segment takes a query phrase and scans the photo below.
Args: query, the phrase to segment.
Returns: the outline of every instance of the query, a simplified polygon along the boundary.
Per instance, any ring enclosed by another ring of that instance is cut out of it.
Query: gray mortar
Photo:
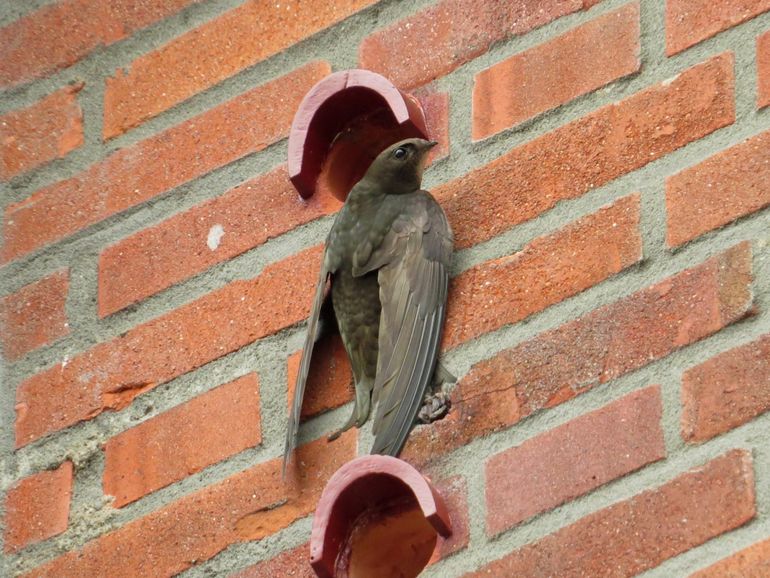
[[[424,576],[458,576],[609,505],[659,485],[733,447],[752,448],[755,461],[758,517],[747,525],[665,562],[644,576],[680,575],[707,565],[768,535],[770,528],[770,451],[766,443],[770,414],[766,414],[707,443],[693,446],[682,443],[679,431],[680,375],[685,369],[770,331],[770,214],[763,210],[672,252],[665,248],[664,178],[770,127],[770,109],[755,111],[756,86],[755,37],[770,26],[769,12],[668,59],[663,52],[664,3],[642,1],[642,69],[636,73],[483,141],[470,142],[471,90],[476,72],[627,3],[619,0],[606,0],[590,10],[565,16],[525,35],[496,43],[489,51],[435,82],[437,89],[450,91],[450,157],[431,166],[425,177],[429,189],[502,155],[516,146],[673,76],[728,49],[736,56],[736,122],[632,172],[469,249],[457,252],[453,275],[479,263],[515,252],[530,242],[633,192],[641,192],[644,261],[599,284],[527,318],[460,346],[446,355],[449,366],[461,378],[474,363],[696,264],[747,238],[754,241],[754,299],[760,313],[638,370],[598,386],[568,402],[525,419],[513,428],[476,440],[445,457],[435,469],[434,476],[461,474],[468,482],[471,546],[428,569]],[[96,316],[96,258],[106,246],[224,192],[285,162],[286,144],[284,140],[108,219],[0,269],[2,296],[66,266],[71,266],[71,286],[67,304],[72,333],[14,363],[0,365],[0,513],[7,488],[25,476],[72,459],[77,468],[69,528],[61,535],[2,559],[0,574],[11,574],[31,568],[109,531],[260,462],[281,456],[286,404],[286,355],[301,348],[305,330],[300,323],[150,390],[122,412],[108,412],[13,452],[13,404],[15,388],[23,379],[121,333],[239,279],[252,279],[265,267],[323,240],[333,217],[317,219],[105,319]],[[78,98],[86,116],[84,147],[32,174],[1,185],[3,208],[47,184],[72,176],[117,149],[145,139],[309,62],[326,59],[336,71],[357,66],[357,45],[370,33],[432,4],[429,0],[407,3],[385,0],[195,96],[105,144],[101,140],[103,83],[91,80],[109,76],[139,56],[241,3],[237,0],[199,3],[112,46],[99,48],[84,61],[44,79],[2,93],[0,113],[30,104],[63,85],[84,79],[88,82]],[[664,404],[663,422],[668,458],[536,517],[490,541],[485,534],[484,459],[652,383],[661,384]],[[103,456],[100,447],[109,438],[213,388],[254,370],[260,377],[262,443],[115,511],[102,496]],[[263,540],[233,545],[183,576],[222,576],[308,541],[310,518],[305,518]],[[302,440],[314,439],[341,423],[351,410],[350,404],[315,418],[303,426]],[[37,0],[24,8],[1,5],[0,24],[6,24],[46,2]],[[368,448],[367,428],[360,446]]]

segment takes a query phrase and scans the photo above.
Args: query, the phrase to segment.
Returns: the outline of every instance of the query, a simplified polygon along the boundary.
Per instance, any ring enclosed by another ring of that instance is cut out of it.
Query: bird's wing
[[[411,429],[434,370],[443,326],[452,246],[452,233],[443,211],[429,194],[421,191],[411,199],[399,200],[404,206],[380,245],[372,253],[366,264],[353,272],[360,275],[377,269],[382,307],[379,334],[379,355],[376,379],[373,389],[373,403],[379,400],[373,426],[375,437],[372,453],[398,455]]]
[[[287,466],[292,453],[296,446],[304,394],[314,345],[317,340],[322,329],[322,324],[318,322],[324,308],[327,285],[330,275],[330,269],[328,252],[325,252],[314,299],[308,321],[307,333],[296,381],[286,438],[283,460],[282,473],[285,478]]]

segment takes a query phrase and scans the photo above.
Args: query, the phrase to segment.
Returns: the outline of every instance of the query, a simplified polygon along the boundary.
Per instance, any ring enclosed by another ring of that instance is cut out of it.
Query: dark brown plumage
[[[328,236],[318,285],[308,324],[308,331],[298,374],[285,447],[284,468],[296,444],[302,401],[313,348],[319,333],[319,320],[326,298],[330,296],[338,327],[353,369],[356,394],[354,411],[349,420],[332,438],[353,426],[361,427],[376,405],[373,428],[375,439],[371,452],[396,456],[403,447],[434,373],[445,379],[452,378],[443,368],[436,370],[438,349],[443,327],[452,244],[452,233],[442,209],[429,193],[420,189],[425,157],[434,143],[420,139],[408,139],[393,145],[378,155],[363,178],[353,187]]]

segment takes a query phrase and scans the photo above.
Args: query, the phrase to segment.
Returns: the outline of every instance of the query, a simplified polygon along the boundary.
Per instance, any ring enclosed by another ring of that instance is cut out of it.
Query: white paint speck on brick
[[[219,224],[214,224],[210,229],[207,238],[207,245],[209,249],[213,251],[217,249],[224,234],[224,230],[223,226]]]

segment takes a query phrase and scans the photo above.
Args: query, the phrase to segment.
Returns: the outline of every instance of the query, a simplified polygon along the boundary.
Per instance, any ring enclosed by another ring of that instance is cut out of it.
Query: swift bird
[[[436,361],[444,319],[453,236],[444,212],[432,196],[420,188],[427,153],[437,143],[413,137],[394,144],[378,155],[360,181],[352,188],[328,235],[296,384],[284,452],[284,472],[296,443],[303,397],[314,344],[325,326],[336,323],[351,362],[355,383],[355,405],[351,418],[329,438],[334,439],[352,426],[361,427],[376,404],[373,428],[375,439],[371,452],[396,456],[404,445],[434,375],[436,383],[454,381],[453,377]],[[434,399],[426,399],[427,407],[419,416],[426,422],[448,410],[446,397],[439,393]],[[332,317],[329,324],[323,318]]]

